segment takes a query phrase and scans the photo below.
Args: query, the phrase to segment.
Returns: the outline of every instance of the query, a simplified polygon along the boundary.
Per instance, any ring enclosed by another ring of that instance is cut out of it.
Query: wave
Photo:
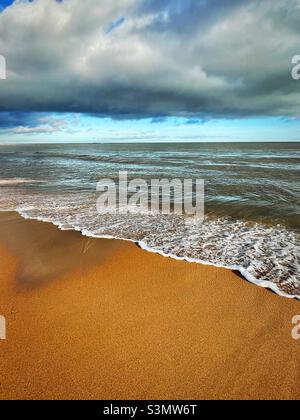
[[[266,169],[299,171],[299,156],[294,156],[290,155],[284,156],[250,155],[244,156],[238,155],[238,164],[236,154],[229,155],[227,154],[218,156],[212,160],[208,154],[190,153],[182,154],[178,156],[175,152],[171,153],[167,153],[159,152],[150,156],[147,152],[139,152],[132,154],[126,154],[122,155],[110,152],[98,154],[91,154],[50,151],[22,151],[21,153],[10,151],[0,152],[0,156],[12,156],[21,158],[46,159],[54,159],[82,161],[98,163],[120,164],[133,165],[138,163],[149,167],[155,163],[161,164],[162,156],[166,164],[175,164],[180,166],[190,163],[192,168],[194,168],[195,160],[202,159],[201,168],[209,167],[222,168],[222,170],[227,167],[242,168],[246,165],[254,169]]]
[[[135,235],[122,236],[116,232],[111,234],[103,232],[113,230],[109,228],[105,228],[102,233],[98,231],[91,231],[79,225],[72,225],[68,222],[60,221],[45,217],[32,217],[29,212],[18,209],[19,214],[26,219],[34,219],[44,222],[50,222],[62,230],[72,230],[79,231],[84,236],[96,238],[122,240],[136,243],[144,250],[161,255],[161,256],[192,263],[198,263],[238,271],[250,282],[261,287],[268,289],[285,298],[300,300],[300,281],[299,277],[300,267],[299,261],[292,261],[299,255],[300,247],[293,240],[291,244],[286,241],[286,232],[284,228],[279,226],[275,229],[265,228],[264,235],[274,244],[271,250],[264,239],[256,240],[249,246],[253,232],[261,230],[262,226],[257,225],[252,227],[252,235],[251,229],[246,231],[249,239],[249,244],[243,243],[242,238],[238,241],[233,241],[233,237],[224,236],[218,247],[213,246],[215,241],[207,241],[200,252],[199,243],[194,247],[190,244],[183,245],[177,231],[176,238],[178,242],[173,243],[174,237],[166,238],[160,229],[160,235],[153,233],[141,240],[134,238]],[[244,263],[236,261],[232,256],[237,248],[244,249],[245,253],[243,258]],[[216,225],[220,226],[231,222],[219,219],[213,222],[208,221],[210,231]],[[284,248],[279,250],[281,255],[271,256],[276,246],[281,246],[285,240]],[[236,237],[245,232],[244,227],[236,230]],[[210,258],[203,250],[210,248]],[[192,239],[192,236],[185,238],[187,242]],[[223,256],[219,254],[221,248]],[[249,250],[253,249],[253,256]],[[264,252],[269,248],[268,253]],[[276,245],[274,243],[276,237]]]
[[[1,179],[0,182],[0,187],[3,186],[9,186],[25,184],[29,184],[40,183],[45,182],[40,180],[36,180],[21,178],[11,178],[9,179]]]
[[[295,298],[300,300],[300,239],[298,231],[293,231],[279,225],[271,226],[223,217],[217,217],[213,215],[207,215],[204,222],[196,218],[188,218],[176,215],[149,214],[141,208],[139,212],[125,214],[105,214],[99,215],[96,210],[94,193],[72,193],[61,195],[28,191],[19,187],[10,188],[6,186],[4,194],[0,194],[0,211],[18,211],[24,218],[50,222],[63,230],[76,230],[89,237],[119,239],[125,240],[137,243],[142,249],[175,259],[227,268],[238,271],[249,281],[259,286],[270,289],[279,295],[289,298]]]

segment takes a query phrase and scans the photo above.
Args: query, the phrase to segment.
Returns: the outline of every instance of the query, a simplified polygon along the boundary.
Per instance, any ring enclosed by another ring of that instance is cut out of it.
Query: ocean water
[[[62,229],[75,229],[88,236],[118,238],[134,241],[145,249],[167,256],[239,270],[249,281],[268,288],[284,296],[300,298],[300,219],[299,215],[300,179],[300,143],[221,143],[208,144],[182,144],[46,145],[0,146],[0,211],[18,211],[23,217],[52,222]],[[112,212],[104,215],[97,214],[96,201],[100,194],[96,192],[96,183],[103,178],[118,179],[119,171],[128,171],[129,179],[140,178],[148,180],[158,178],[205,179],[205,220],[177,215],[150,214],[143,211],[119,215]]]

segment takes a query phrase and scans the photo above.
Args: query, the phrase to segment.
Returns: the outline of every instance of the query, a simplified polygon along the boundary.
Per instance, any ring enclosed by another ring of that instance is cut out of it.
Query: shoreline
[[[74,231],[61,231],[51,224],[23,219],[15,213],[0,213],[0,314],[5,316],[7,321],[7,341],[0,341],[0,399],[199,399],[300,399],[299,386],[299,342],[292,339],[292,319],[300,310],[298,301],[285,299],[247,282],[229,270],[169,259],[141,250],[133,243],[111,240],[86,238]]]
[[[286,293],[277,286],[276,284],[269,281],[265,281],[259,280],[247,272],[247,270],[239,266],[229,266],[213,263],[200,259],[185,257],[179,257],[174,254],[168,254],[154,248],[149,247],[144,241],[138,241],[120,237],[108,235],[93,235],[84,229],[77,229],[73,226],[69,229],[64,229],[63,224],[54,222],[49,219],[39,217],[33,218],[29,217],[21,210],[15,210],[12,212],[16,213],[25,220],[37,221],[43,223],[47,223],[51,224],[62,231],[72,231],[79,232],[82,236],[95,239],[102,239],[122,241],[136,244],[141,249],[144,251],[159,255],[165,258],[169,258],[178,261],[182,261],[194,264],[206,265],[206,266],[224,269],[239,273],[244,279],[244,280],[279,296],[287,299],[300,301],[300,295],[293,295]]]

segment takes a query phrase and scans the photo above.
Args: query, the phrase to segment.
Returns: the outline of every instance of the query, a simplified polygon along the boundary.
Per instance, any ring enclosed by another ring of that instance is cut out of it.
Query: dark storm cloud
[[[37,114],[33,114],[29,112],[22,112],[16,111],[18,112],[0,112],[0,129],[8,129],[13,128],[17,126],[24,126],[33,127],[37,125],[38,121],[38,116]]]
[[[51,133],[57,130],[66,130],[68,127],[68,121],[54,114],[49,116],[49,113],[33,112],[29,112],[15,111],[13,112],[0,112],[0,130],[6,133],[23,134],[34,134]]]
[[[8,79],[0,82],[0,126],[8,128],[10,124],[32,126],[39,124],[39,120],[21,111],[85,113],[116,118],[136,118],[151,117],[154,122],[167,116],[182,116],[192,122],[217,117],[275,116],[300,117],[300,84],[291,79],[291,58],[300,52],[299,22],[300,18],[300,0],[294,0],[193,0],[84,0],[66,0],[59,2],[52,0],[36,0],[32,2],[23,0],[15,3],[0,14],[0,54],[4,55],[7,61]],[[9,111],[19,111],[14,116]]]

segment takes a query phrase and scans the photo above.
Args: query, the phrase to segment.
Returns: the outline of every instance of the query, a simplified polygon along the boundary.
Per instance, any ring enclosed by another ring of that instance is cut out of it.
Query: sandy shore
[[[88,239],[75,232],[62,232],[48,224],[23,220],[14,213],[2,213],[0,217],[0,314],[5,316],[7,321],[7,341],[0,341],[0,399],[300,399],[300,342],[291,339],[292,318],[300,312],[300,303],[282,298],[248,283],[239,276],[230,271],[167,259],[141,250],[133,244],[121,241]]]

